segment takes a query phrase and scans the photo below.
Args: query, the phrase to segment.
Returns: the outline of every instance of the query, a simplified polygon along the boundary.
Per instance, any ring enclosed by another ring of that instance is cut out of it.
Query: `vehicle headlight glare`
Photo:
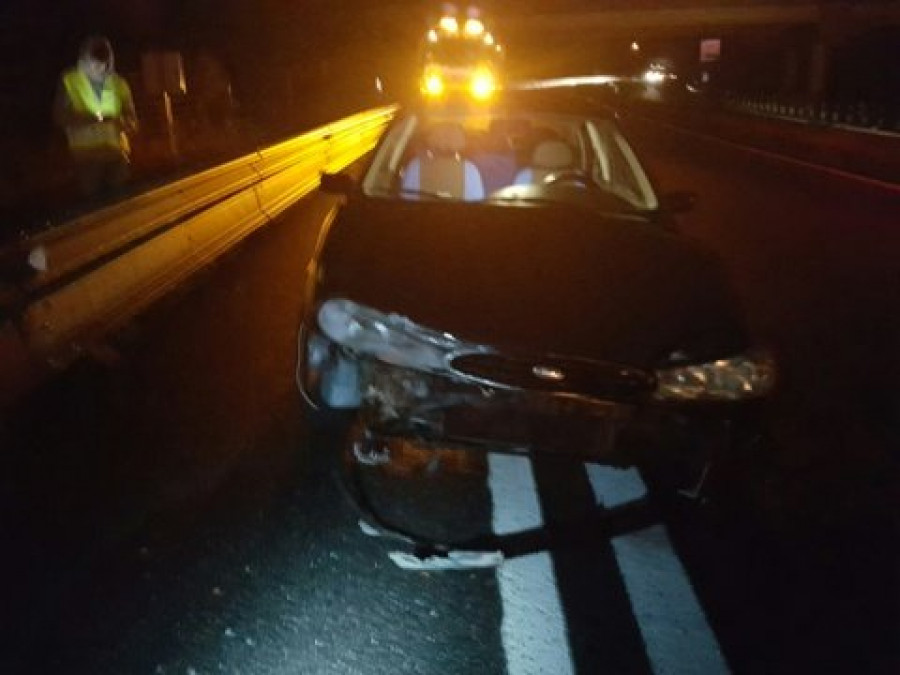
[[[425,76],[423,87],[425,93],[430,96],[436,97],[441,95],[444,90],[444,82],[440,75],[432,73]]]
[[[656,370],[657,384],[655,398],[668,401],[736,401],[764,397],[774,389],[776,378],[776,369],[774,360],[768,352],[755,351],[726,359],[720,359],[709,363],[678,366]]]
[[[470,88],[472,94],[476,99],[483,100],[489,98],[494,92],[496,85],[493,75],[488,71],[479,71],[474,74],[471,81]]]
[[[463,342],[450,335],[425,328],[400,315],[383,313],[345,299],[335,298],[324,303],[318,313],[319,327],[330,340],[361,356],[373,358],[386,363],[407,368],[432,372],[445,371],[450,357],[463,352],[486,351],[485,348]]]

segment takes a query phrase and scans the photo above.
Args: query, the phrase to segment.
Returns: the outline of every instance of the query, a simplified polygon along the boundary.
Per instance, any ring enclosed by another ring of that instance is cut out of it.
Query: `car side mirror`
[[[330,194],[337,194],[346,196],[350,196],[359,190],[355,179],[350,175],[346,173],[334,173],[322,172],[320,176],[320,183],[319,187],[321,191]]]
[[[677,191],[661,195],[659,202],[659,210],[665,213],[674,215],[685,213],[691,211],[695,206],[697,199],[696,193],[685,191]]]

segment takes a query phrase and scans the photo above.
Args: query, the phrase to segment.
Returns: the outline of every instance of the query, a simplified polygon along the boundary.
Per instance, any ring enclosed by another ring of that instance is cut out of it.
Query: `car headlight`
[[[470,90],[473,97],[479,100],[484,100],[490,98],[496,88],[496,81],[494,76],[488,69],[479,69],[473,75],[470,84]]]
[[[424,93],[429,96],[438,97],[442,95],[445,88],[445,84],[443,79],[439,72],[432,70],[428,70],[424,75],[422,87]]]
[[[755,351],[740,355],[707,363],[663,368],[656,371],[657,383],[655,398],[667,401],[736,401],[764,397],[773,390],[776,379],[776,366],[773,358],[768,352]]]
[[[342,298],[327,300],[319,309],[318,322],[321,330],[332,341],[359,355],[376,359],[383,362],[401,367],[432,372],[446,371],[449,360],[454,356],[464,353],[489,352],[488,348],[464,342],[449,334],[436,331],[420,326],[407,318],[396,314],[387,314]]]

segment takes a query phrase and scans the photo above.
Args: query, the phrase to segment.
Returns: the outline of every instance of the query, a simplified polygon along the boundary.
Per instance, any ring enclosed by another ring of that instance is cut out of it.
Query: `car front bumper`
[[[686,410],[649,401],[616,401],[568,393],[499,388],[396,367],[373,361],[363,361],[361,365],[362,400],[359,413],[363,424],[375,437],[416,439],[420,444],[441,448],[455,448],[519,454],[552,454],[618,466],[683,463],[699,466],[720,450],[727,437],[727,428],[736,420],[748,416],[746,408],[731,406]]]

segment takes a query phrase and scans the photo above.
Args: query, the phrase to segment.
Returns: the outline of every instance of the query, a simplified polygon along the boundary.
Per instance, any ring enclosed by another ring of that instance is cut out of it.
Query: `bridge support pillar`
[[[807,93],[810,97],[817,98],[822,96],[825,92],[828,76],[829,67],[830,47],[821,39],[814,42],[811,49],[809,64],[809,69]]]

